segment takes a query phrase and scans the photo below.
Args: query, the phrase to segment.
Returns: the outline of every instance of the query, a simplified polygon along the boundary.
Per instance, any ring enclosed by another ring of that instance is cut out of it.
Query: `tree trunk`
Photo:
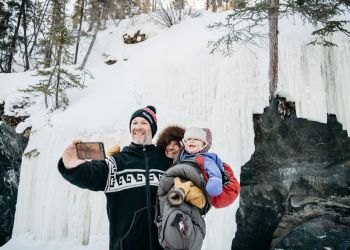
[[[53,45],[51,41],[50,44],[44,49],[46,50],[44,56],[45,54],[44,61],[44,68],[47,68],[51,66],[52,60],[52,55]]]
[[[49,80],[48,78],[48,82],[46,88],[48,90],[49,90],[51,81],[52,81],[53,76],[56,71],[56,66],[55,66],[51,74],[50,75]],[[45,103],[45,107],[47,110],[49,106],[48,105],[48,98],[49,94],[45,93],[44,96],[45,100],[44,98]]]
[[[212,12],[217,12],[217,7],[216,0],[212,0],[211,2],[212,6]]]
[[[272,100],[276,91],[278,82],[278,21],[279,11],[278,13],[279,7],[279,0],[269,0],[270,5],[269,16],[269,55],[270,53],[269,60],[270,60],[269,65],[269,86],[270,100]]]
[[[87,32],[91,32],[91,31],[93,28],[96,21],[96,18],[94,17],[92,17],[89,23],[89,26]]]
[[[11,43],[10,52],[9,50],[9,55],[7,63],[7,67],[6,72],[11,73],[12,67],[12,65],[13,57],[16,46],[18,35],[18,33],[21,21],[23,8],[25,0],[22,0],[20,8],[18,15],[17,23],[16,26],[13,37]]]
[[[38,24],[37,25],[34,29],[34,34],[31,39],[30,38],[29,44],[32,43],[29,52],[29,57],[30,57],[33,51],[36,46],[38,35],[41,29],[41,26],[45,17],[46,12],[49,5],[49,0],[46,0],[44,4],[43,11],[43,12],[41,16],[38,20]],[[33,41],[31,41],[32,39],[33,37]]]
[[[218,7],[222,7],[223,5],[222,0],[217,0],[217,5]]]
[[[23,14],[23,20],[22,24],[23,28],[24,42],[24,54],[25,64],[24,69],[25,71],[29,70],[30,66],[29,65],[28,45],[27,34],[27,20],[26,15],[27,1],[29,0],[22,0],[26,3],[24,3]]]
[[[155,12],[156,10],[156,0],[152,0],[152,12]]]
[[[98,28],[96,28],[91,42],[88,50],[86,54],[82,63],[78,69],[80,70],[84,69],[86,63],[93,47],[97,36],[98,30]]]
[[[59,102],[59,95],[60,91],[61,71],[61,65],[62,55],[63,45],[61,43],[58,45],[57,58],[56,65],[58,69],[57,70],[56,88],[55,89],[55,109],[58,109],[60,107]]]
[[[88,50],[81,65],[78,69],[80,70],[84,69],[86,63],[93,47],[97,36],[97,34],[100,28],[100,20],[102,16],[104,8],[102,5],[99,16],[99,19],[97,21],[97,25],[96,25],[94,34]]]
[[[60,84],[61,68],[59,64],[57,74],[57,79],[55,93],[55,109],[58,109],[59,107],[59,92]]]
[[[55,92],[55,109],[58,109],[60,106],[59,101],[59,97],[61,81],[61,67],[63,48],[64,44],[63,39],[64,35],[62,31],[59,31],[57,39],[54,40],[56,49],[55,48],[56,53],[55,58],[56,60],[57,74]],[[56,31],[57,26],[58,27],[62,27],[63,25],[65,13],[65,9],[64,0],[57,0],[57,8],[55,9],[59,10],[55,15],[53,19],[54,19],[55,27],[54,31],[56,36],[57,29]]]
[[[82,3],[80,11],[80,20],[78,32],[76,47],[74,62],[75,65],[77,62],[79,47],[81,31],[82,24],[84,11],[84,6],[85,0],[82,0]]]
[[[48,96],[45,92],[44,97],[45,108],[48,109]]]
[[[54,49],[53,41],[57,40],[56,39],[56,35],[53,31],[55,24],[54,20],[51,20],[50,36],[51,38],[49,42],[49,44],[45,44],[44,59],[44,68],[47,68],[51,66],[52,61],[53,47]]]

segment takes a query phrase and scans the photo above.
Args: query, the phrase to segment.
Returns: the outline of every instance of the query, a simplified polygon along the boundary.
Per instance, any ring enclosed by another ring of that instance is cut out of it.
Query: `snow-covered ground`
[[[43,97],[39,97],[36,103],[26,108],[25,113],[32,115],[24,123],[18,126],[19,133],[27,126],[32,126],[32,132],[26,153],[36,149],[40,154],[33,158],[23,158],[13,238],[2,249],[69,249],[108,249],[108,223],[105,208],[106,204],[104,194],[79,189],[66,182],[57,172],[57,162],[65,147],[76,137],[88,141],[104,141],[106,149],[115,144],[127,145],[130,141],[128,126],[131,113],[135,110],[150,104],[156,106],[160,130],[170,124],[209,127],[213,132],[213,150],[232,166],[235,173],[239,178],[241,166],[250,159],[254,149],[253,113],[262,113],[264,107],[268,105],[268,43],[262,43],[260,48],[246,48],[237,44],[235,54],[231,57],[224,57],[218,54],[210,56],[207,42],[221,35],[206,28],[207,24],[224,19],[226,13],[204,13],[201,17],[188,18],[181,23],[170,28],[161,27],[153,23],[149,16],[145,15],[122,21],[117,28],[113,23],[109,23],[107,29],[99,33],[93,50],[86,67],[86,90],[69,90],[70,106],[64,111],[49,112],[44,108]],[[350,73],[347,69],[350,61],[350,42],[342,36],[334,36],[339,48],[325,48],[304,46],[310,39],[310,27],[301,24],[297,18],[282,19],[280,30],[280,65],[278,92],[296,102],[297,116],[326,123],[326,113],[335,113],[345,129],[350,129],[350,116],[346,109],[350,104]],[[230,249],[236,228],[235,215],[239,200],[226,209],[212,209],[206,217],[207,233],[203,249]],[[10,106],[22,97],[15,90],[35,82],[34,71],[24,73],[0,74],[0,100],[6,100],[6,113],[11,114]],[[146,41],[132,45],[123,44],[122,34],[133,34],[139,29],[148,36]],[[82,60],[90,40],[86,38],[82,43],[80,60]],[[117,64],[109,65],[103,63],[109,59],[117,59]]]

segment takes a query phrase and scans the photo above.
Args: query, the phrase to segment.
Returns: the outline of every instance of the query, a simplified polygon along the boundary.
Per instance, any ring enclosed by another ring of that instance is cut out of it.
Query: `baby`
[[[184,146],[184,150],[180,153],[179,162],[190,161],[195,162],[196,157],[200,156],[204,158],[204,170],[208,176],[208,178],[205,189],[209,195],[214,197],[220,195],[223,189],[222,173],[223,169],[223,163],[219,157],[214,153],[208,153],[212,143],[212,135],[210,130],[206,128],[190,127],[185,132],[183,140]],[[194,186],[192,182],[188,181],[183,182],[177,177],[174,181],[174,189],[169,192],[168,197],[169,202],[173,205],[181,204],[181,202],[185,200],[187,202],[200,208],[204,207],[205,203],[205,197],[202,191],[198,187]]]

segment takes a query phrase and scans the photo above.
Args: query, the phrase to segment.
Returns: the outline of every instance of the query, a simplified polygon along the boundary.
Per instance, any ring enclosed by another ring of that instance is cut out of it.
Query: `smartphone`
[[[76,146],[77,154],[79,159],[86,160],[84,159],[95,160],[104,160],[105,158],[105,153],[104,144],[101,142],[82,142],[75,144]]]

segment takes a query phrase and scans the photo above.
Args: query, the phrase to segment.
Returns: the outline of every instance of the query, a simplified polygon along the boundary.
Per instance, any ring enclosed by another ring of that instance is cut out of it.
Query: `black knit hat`
[[[146,107],[138,110],[133,113],[130,120],[129,127],[130,132],[131,130],[131,124],[133,119],[137,117],[141,117],[147,120],[150,125],[152,133],[152,138],[153,138],[157,131],[157,122],[156,113],[156,109],[154,106],[150,106],[150,105]]]

